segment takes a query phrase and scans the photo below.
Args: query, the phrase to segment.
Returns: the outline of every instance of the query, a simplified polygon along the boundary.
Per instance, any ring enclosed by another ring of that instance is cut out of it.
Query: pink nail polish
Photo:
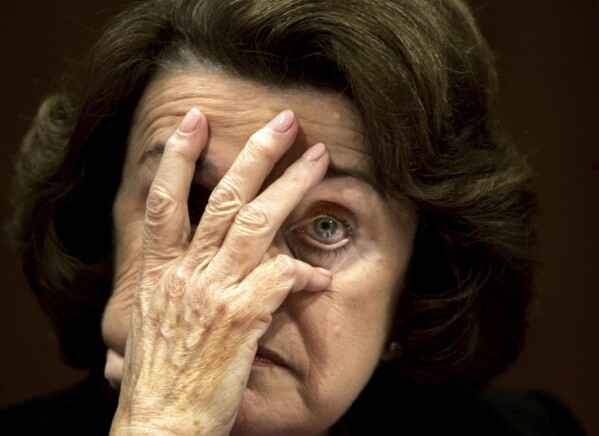
[[[189,134],[195,131],[199,123],[201,116],[201,112],[196,108],[191,108],[185,116],[181,123],[179,127],[179,132],[185,134]]]
[[[331,278],[332,274],[329,270],[326,269],[321,267],[317,267],[316,269],[320,272],[322,276],[327,278]]]
[[[293,112],[289,110],[285,110],[280,113],[272,120],[266,125],[273,130],[282,133],[288,130],[292,126],[294,118]]]
[[[304,153],[304,158],[309,161],[316,161],[320,159],[325,153],[326,149],[324,144],[320,143],[314,145]]]

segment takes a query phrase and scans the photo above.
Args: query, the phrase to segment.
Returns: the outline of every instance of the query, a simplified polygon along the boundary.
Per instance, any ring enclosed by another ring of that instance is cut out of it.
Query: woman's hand
[[[202,218],[190,242],[191,227],[187,208],[188,194],[198,159],[207,140],[207,119],[196,109],[192,109],[166,144],[160,164],[147,197],[142,265],[136,290],[126,351],[119,404],[110,434],[228,434],[234,422],[251,370],[259,339],[269,327],[273,313],[292,291],[321,292],[330,282],[330,273],[282,254],[269,258],[266,253],[278,229],[306,192],[322,178],[328,164],[328,156],[322,144],[314,145],[280,177],[257,196],[274,165],[294,143],[299,127],[293,113],[285,111],[251,137],[227,173],[213,190]]]

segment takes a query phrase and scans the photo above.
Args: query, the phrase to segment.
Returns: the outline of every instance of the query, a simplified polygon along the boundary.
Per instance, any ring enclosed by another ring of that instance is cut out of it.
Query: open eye
[[[303,233],[320,243],[327,245],[333,245],[346,238],[347,236],[347,231],[342,223],[338,220],[332,217],[324,215],[326,216],[318,216],[314,218],[303,227]]]
[[[353,229],[348,221],[336,215],[325,213],[321,213],[307,219],[302,222],[292,230],[292,249],[297,257],[313,264],[324,265],[323,260],[331,256],[336,256],[348,248],[353,237]]]

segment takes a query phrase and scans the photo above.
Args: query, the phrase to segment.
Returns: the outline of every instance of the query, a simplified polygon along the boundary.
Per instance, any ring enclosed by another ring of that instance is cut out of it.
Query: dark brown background
[[[597,118],[599,77],[599,6],[595,0],[564,2],[542,0],[486,1],[473,1],[483,30],[497,55],[502,89],[501,109],[504,123],[532,157],[537,173],[536,184],[540,199],[544,265],[527,348],[518,361],[497,383],[516,389],[535,388],[551,392],[567,403],[591,434],[599,434],[599,264],[598,260],[599,188],[599,122]],[[62,71],[76,61],[94,39],[97,30],[120,2],[113,0],[56,0],[16,1],[3,2],[1,17],[0,65],[1,69],[1,99],[0,220],[7,215],[6,193],[14,154],[38,103]],[[16,260],[2,239],[0,243],[0,328],[2,332],[0,347],[0,406],[35,396],[64,386],[84,375],[65,366],[58,357],[56,340],[21,275]]]

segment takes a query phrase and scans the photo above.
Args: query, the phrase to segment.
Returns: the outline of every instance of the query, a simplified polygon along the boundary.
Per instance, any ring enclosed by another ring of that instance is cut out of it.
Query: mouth
[[[275,366],[286,367],[287,365],[284,359],[280,355],[273,351],[267,348],[259,345],[253,362],[253,366]]]

